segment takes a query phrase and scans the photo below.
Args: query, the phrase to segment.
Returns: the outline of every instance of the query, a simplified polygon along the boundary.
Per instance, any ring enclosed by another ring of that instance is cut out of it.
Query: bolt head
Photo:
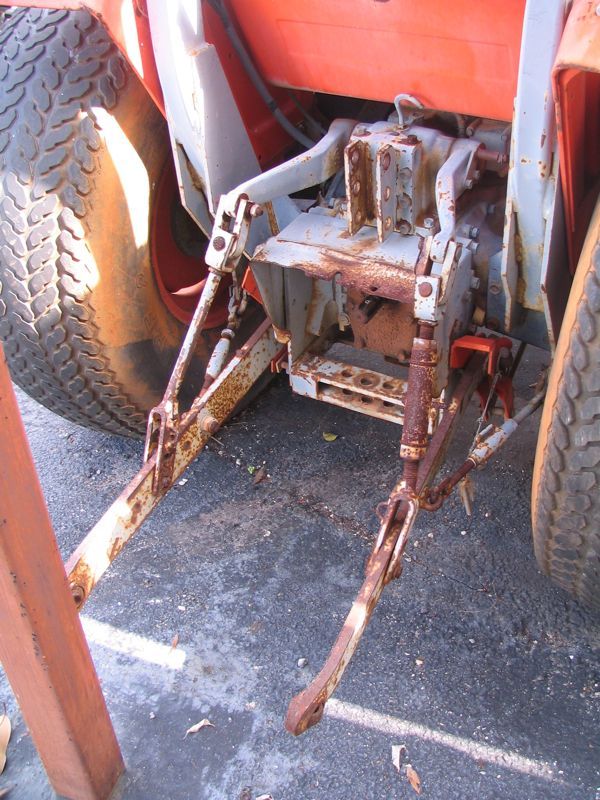
[[[359,180],[355,180],[352,186],[352,191],[354,195],[358,195],[360,191],[361,187],[361,184]]]
[[[391,157],[389,152],[385,152],[382,159],[382,167],[385,172],[389,169],[391,162]]]
[[[434,227],[435,222],[434,218],[430,217],[426,217],[424,220],[424,227],[430,229]]]
[[[71,593],[76,606],[79,608],[83,603],[85,599],[85,591],[83,587],[75,583],[71,583],[70,586]]]
[[[421,282],[418,289],[419,295],[424,298],[428,297],[432,294],[433,290],[432,285],[428,282]]]
[[[217,432],[219,428],[219,424],[217,420],[213,417],[209,415],[202,420],[201,427],[203,431],[208,433],[213,434]]]
[[[218,251],[222,251],[225,248],[226,244],[225,239],[221,236],[217,236],[213,241],[213,246],[214,250]]]

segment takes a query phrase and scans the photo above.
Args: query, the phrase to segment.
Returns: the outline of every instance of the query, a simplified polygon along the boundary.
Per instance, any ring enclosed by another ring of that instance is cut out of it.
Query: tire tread
[[[598,376],[600,372],[600,327],[597,322],[600,311],[600,242],[596,242],[578,301],[575,323],[569,334],[569,339],[550,419],[550,425],[535,497],[533,527],[535,552],[542,570],[561,586],[587,605],[600,609],[600,397]]]
[[[0,203],[0,335],[13,379],[25,391],[48,408],[80,424],[125,435],[139,434],[145,427],[145,410],[135,407],[113,374],[95,322],[95,310],[89,296],[94,277],[93,261],[85,240],[85,228],[92,213],[88,197],[102,144],[101,130],[93,115],[92,106],[113,109],[128,78],[129,68],[101,24],[87,11],[20,9],[6,15],[0,33],[0,183],[4,197]]]

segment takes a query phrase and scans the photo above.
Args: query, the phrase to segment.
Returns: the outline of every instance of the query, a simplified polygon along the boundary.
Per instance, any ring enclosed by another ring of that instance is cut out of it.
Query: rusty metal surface
[[[159,404],[149,412],[144,455],[145,462],[154,454],[155,466],[153,477],[153,490],[157,492],[165,490],[172,482],[173,466],[172,449],[176,436],[176,424],[178,416],[178,394],[191,361],[200,335],[221,282],[222,274],[214,271],[209,271],[190,325],[187,330],[162,400]]]
[[[413,342],[408,378],[405,418],[400,447],[400,456],[405,461],[419,461],[424,457],[427,447],[430,413],[432,401],[437,360],[437,346],[433,338],[423,338],[427,333],[432,337],[433,329],[429,326],[421,324],[418,330],[418,335]],[[416,489],[414,484],[411,489]],[[414,477],[416,483],[416,473]]]
[[[202,428],[207,415],[222,425],[239,402],[269,365],[280,349],[273,336],[268,319],[259,328],[244,347],[238,352],[218,378],[181,418],[180,425],[169,454],[172,459],[172,483],[177,480],[202,449],[211,434]],[[157,455],[153,454],[122,493],[88,534],[68,560],[66,566],[70,584],[78,606],[81,607],[102,575],[162,498],[167,487],[157,494],[153,490],[153,476]]]
[[[500,426],[490,425],[477,437],[474,445],[462,465],[436,486],[431,488],[419,498],[420,507],[429,511],[435,511],[439,509],[455,488],[468,474],[473,469],[482,467],[505,445],[508,440],[517,430],[520,424],[538,409],[542,405],[546,392],[544,388],[539,392],[512,418],[508,419]]]
[[[333,647],[325,664],[317,676],[305,690],[294,697],[289,705],[285,722],[286,730],[295,735],[299,735],[318,722],[321,718],[327,701],[339,683],[348,664],[358,645],[384,587],[386,574],[396,540],[392,530],[383,543],[368,569],[368,575],[346,619],[341,632]]]
[[[419,465],[416,495],[421,496],[431,480],[439,470],[455,429],[465,410],[469,400],[483,377],[486,361],[483,355],[475,353],[471,358],[452,393],[451,398],[443,410],[440,422],[432,438],[426,455]]]
[[[419,237],[406,237],[396,233],[391,234],[384,243],[378,243],[375,229],[363,227],[351,238],[348,232],[345,221],[337,217],[312,211],[301,215],[278,235],[267,242],[254,254],[253,263],[273,264],[300,270],[309,277],[331,281],[338,276],[341,284],[366,294],[376,294],[382,297],[411,304],[414,296],[414,269],[419,257]]]
[[[395,378],[374,371],[315,355],[308,354],[294,362],[290,369],[290,383],[293,390],[299,394],[392,422],[403,424],[406,388],[406,380]]]
[[[408,359],[416,329],[412,304],[397,303],[357,292],[349,289],[347,296],[346,308],[354,340],[354,346],[360,349],[364,348],[403,361]]]
[[[115,627],[105,629],[109,647],[89,632],[92,651],[128,767],[123,800],[237,798],[248,785],[253,798],[269,791],[276,800],[434,799],[439,800],[591,800],[598,785],[597,714],[593,709],[599,621],[550,585],[535,567],[526,497],[538,419],[534,414],[482,473],[473,473],[477,488],[476,509],[468,525],[457,497],[434,516],[421,511],[407,547],[401,580],[386,587],[361,642],[318,725],[296,742],[282,725],[288,703],[320,670],[345,618],[362,580],[360,569],[367,555],[373,497],[386,494],[380,483],[393,481],[398,435],[391,425],[291,396],[284,380],[277,380],[235,425],[216,434],[226,449],[214,442],[186,472],[186,486],[175,486],[168,501],[157,508],[94,591],[82,614]],[[74,426],[17,393],[34,455],[64,555],[75,545],[78,528],[85,533],[135,472],[140,445]],[[16,724],[1,785],[16,783],[13,800],[53,800],[23,723]],[[153,641],[179,669],[147,664],[144,651],[129,656],[110,647],[113,632],[121,643],[129,631]],[[390,743],[404,743],[424,785],[419,799],[389,764]],[[469,447],[477,410],[472,400],[446,458],[458,464]],[[525,397],[545,357],[532,347],[516,377],[519,395]],[[264,460],[272,477],[255,486],[245,467]],[[206,715],[217,726],[181,741],[186,728]],[[0,695],[15,722],[15,703],[5,682]],[[320,440],[321,430],[343,433],[333,444]],[[218,502],[227,482],[232,486],[233,503]],[[553,774],[547,778],[531,773],[535,765]],[[179,645],[169,654],[173,633],[179,632]],[[547,689],[548,670],[553,673],[552,694]],[[497,760],[490,763],[488,750],[494,746]],[[564,705],[567,716],[557,715],[557,704]],[[204,705],[195,716],[199,695]],[[517,753],[524,765],[515,769]]]
[[[485,362],[483,356],[475,353],[458,382],[451,400],[448,404],[441,422],[433,434],[426,456],[420,463],[419,472],[415,475],[416,493],[402,479],[394,488],[385,507],[377,539],[367,563],[365,580],[325,664],[317,676],[305,690],[294,697],[290,703],[286,718],[286,729],[298,736],[321,719],[327,701],[338,685],[367,625],[386,583],[401,574],[401,558],[419,509],[418,496],[423,493],[435,475],[469,399],[482,377]]]
[[[155,453],[155,467],[153,481],[153,492],[165,491],[172,484],[174,446],[177,436],[179,420],[179,407],[178,396],[199,339],[217,295],[222,279],[226,275],[231,275],[232,286],[227,325],[221,332],[221,336],[213,351],[205,372],[203,391],[214,381],[226,362],[232,340],[246,306],[246,300],[238,284],[236,269],[244,250],[251,220],[264,214],[261,207],[249,201],[245,195],[240,195],[237,199],[231,215],[225,210],[222,201],[205,257],[209,269],[199,300],[186,333],[161,402],[149,412],[144,455],[145,462]],[[215,433],[219,423],[205,414],[201,421],[204,432]]]

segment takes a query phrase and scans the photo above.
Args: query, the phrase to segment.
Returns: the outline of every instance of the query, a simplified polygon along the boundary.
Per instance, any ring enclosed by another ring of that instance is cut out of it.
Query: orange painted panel
[[[145,0],[0,0],[0,8],[5,5],[30,7],[74,9],[86,7],[104,23],[115,43],[127,59],[160,110],[164,113],[162,93],[154,59],[149,23],[145,7]],[[262,167],[266,168],[278,162],[292,140],[273,116],[254,88],[230,42],[218,17],[210,6],[205,4],[204,10],[206,39],[216,47],[227,79],[230,85],[254,150]],[[283,112],[294,122],[300,120],[300,114],[285,91],[274,88],[273,94]]]
[[[262,0],[228,0],[263,76],[275,85],[391,102],[398,93],[414,94],[426,107],[511,121],[516,90],[525,0],[504,0],[500,2],[464,0]]]

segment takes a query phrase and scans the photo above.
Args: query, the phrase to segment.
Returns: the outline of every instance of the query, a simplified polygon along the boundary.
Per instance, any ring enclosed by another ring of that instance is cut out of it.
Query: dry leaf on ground
[[[333,433],[327,432],[323,432],[322,436],[324,440],[328,442],[332,442],[336,440],[338,437],[338,435]]]
[[[5,767],[6,761],[6,749],[11,736],[12,728],[9,717],[5,714],[0,716],[0,773],[2,773]]]
[[[392,762],[398,773],[400,773],[403,761],[407,755],[407,748],[403,745],[392,745]]]
[[[419,775],[415,769],[409,764],[407,764],[406,771],[406,776],[412,787],[417,794],[421,794],[421,781]]]
[[[173,649],[174,650],[177,646],[179,642],[179,635],[178,633],[172,638],[171,649]]]
[[[208,727],[216,727],[208,719],[204,718],[199,722],[187,729],[186,733],[184,737],[185,739],[189,735],[195,734],[203,728]]]
[[[261,466],[255,473],[253,479],[253,484],[256,485],[263,481],[267,475],[267,471],[265,466]]]

